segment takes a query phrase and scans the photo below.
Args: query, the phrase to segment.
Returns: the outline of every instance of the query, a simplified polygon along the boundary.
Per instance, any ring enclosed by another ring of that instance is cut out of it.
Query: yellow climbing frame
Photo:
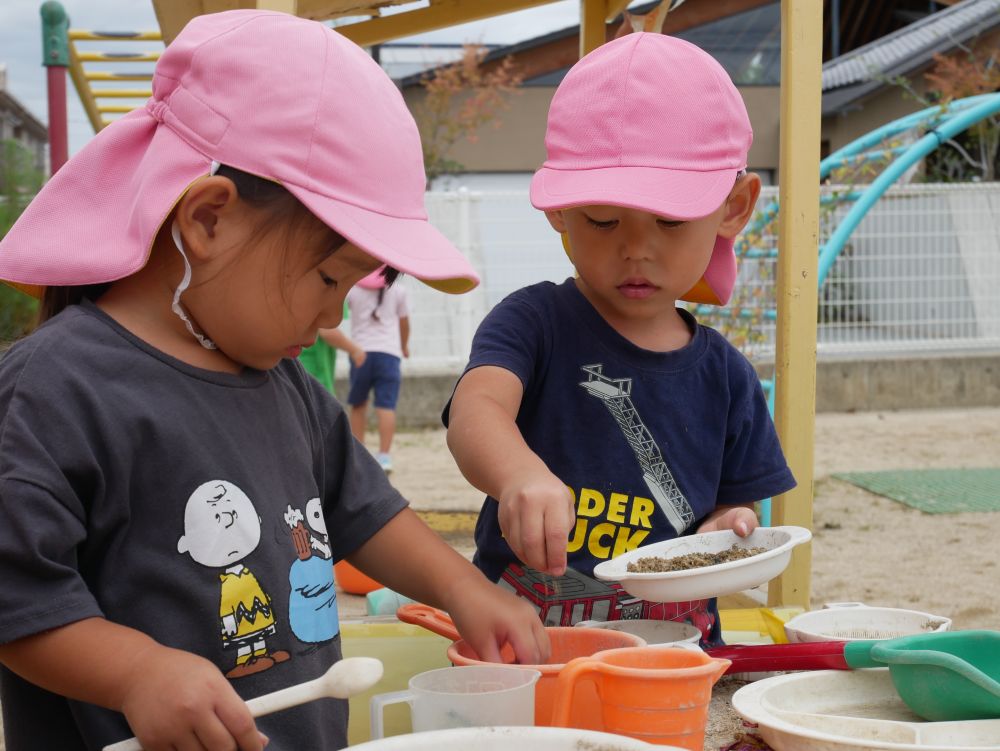
[[[799,486],[772,501],[772,522],[812,528],[815,401],[822,21],[822,0],[781,0],[781,62],[780,203],[777,296],[777,338],[775,358],[775,419],[781,442]],[[381,7],[411,5],[411,0],[152,0],[161,32],[148,32],[138,38],[169,42],[190,18],[201,14],[237,8],[273,9],[319,20],[341,17],[359,18],[336,29],[360,45],[366,46],[546,4],[555,0],[429,0],[429,4],[381,16]],[[142,80],[143,76],[103,72],[85,73],[82,62],[113,62],[107,55],[96,59],[74,50],[74,42],[95,39],[109,41],[123,37],[75,31],[71,32],[71,74],[96,131],[106,124],[103,114],[130,110],[128,104],[99,104],[91,86],[96,81]],[[789,568],[768,586],[768,605],[809,607],[811,550],[809,545],[796,547]],[[629,6],[629,0],[580,0],[580,54],[585,54],[606,41],[607,24]],[[101,90],[101,97],[126,99],[133,96],[149,96],[144,89]],[[132,62],[156,60],[158,51],[132,54]]]

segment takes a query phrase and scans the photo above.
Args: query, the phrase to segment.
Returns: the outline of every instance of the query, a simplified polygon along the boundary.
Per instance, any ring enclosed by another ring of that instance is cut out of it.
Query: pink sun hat
[[[594,50],[575,64],[560,84],[550,104],[545,140],[548,157],[531,181],[530,200],[536,208],[546,211],[585,205],[617,205],[680,220],[700,219],[718,209],[731,191],[740,172],[745,169],[753,132],[743,99],[721,64],[697,46],[665,34],[640,32],[626,35]],[[683,299],[725,305],[735,284],[736,267],[732,241],[719,237],[703,280]]]
[[[357,286],[361,287],[365,289],[374,290],[383,289],[386,285],[386,281],[383,273],[384,267],[378,269],[357,282]]]
[[[276,12],[237,10],[194,17],[164,52],[153,73],[153,95],[145,105],[103,129],[51,178],[0,243],[0,278],[36,295],[48,285],[88,285],[121,279],[144,267],[159,228],[192,182],[211,173],[215,161],[280,183],[322,221],[375,258],[444,292],[463,293],[478,285],[478,275],[451,242],[428,222],[424,201],[425,177],[419,133],[398,89],[366,51],[323,24]]]

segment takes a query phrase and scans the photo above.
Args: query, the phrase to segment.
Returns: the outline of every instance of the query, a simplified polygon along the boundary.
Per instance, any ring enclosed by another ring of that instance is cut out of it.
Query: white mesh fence
[[[882,197],[855,230],[820,290],[818,354],[844,356],[894,352],[1000,350],[1000,183],[899,186]],[[526,191],[483,192],[461,191],[427,193],[430,220],[464,252],[482,276],[482,285],[469,295],[451,296],[440,294],[409,278],[403,279],[411,294],[411,359],[403,366],[407,372],[455,372],[466,362],[473,333],[487,311],[506,295],[522,286],[544,280],[561,281],[573,273],[559,240],[542,213],[531,207]],[[775,257],[777,221],[752,236],[749,254],[741,258],[738,291],[732,304],[715,315],[703,307],[698,317],[728,334],[740,347],[757,358],[769,359],[774,347]],[[821,243],[825,241],[850,206],[821,211]],[[777,188],[767,187],[757,207],[764,211],[777,195]]]

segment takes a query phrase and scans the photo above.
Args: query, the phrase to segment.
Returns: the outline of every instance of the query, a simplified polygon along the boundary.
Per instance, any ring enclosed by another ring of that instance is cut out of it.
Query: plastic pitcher
[[[516,667],[540,671],[541,677],[536,688],[535,725],[542,726],[553,725],[552,719],[559,674],[568,662],[574,659],[621,647],[640,647],[645,645],[644,639],[633,634],[604,629],[565,627],[545,627],[550,640],[551,652],[548,663]],[[599,731],[603,729],[599,708],[600,701],[593,686],[588,684],[581,686],[572,708],[570,727]],[[480,659],[464,640],[458,640],[448,647],[447,657],[455,665],[490,665]],[[500,655],[513,657],[509,647],[505,647]]]
[[[540,671],[541,677],[535,690],[535,726],[547,726],[552,724],[552,714],[559,672],[569,660],[616,648],[645,646],[646,642],[635,634],[605,629],[549,626],[544,628],[552,647],[548,663],[517,666],[521,668]],[[401,621],[418,625],[455,641],[447,650],[448,659],[454,665],[492,665],[480,659],[475,652],[459,635],[447,612],[414,602],[398,608],[397,615]],[[572,712],[572,728],[601,730],[599,699],[592,685],[583,685],[576,699]],[[509,644],[501,648],[501,657],[506,664],[515,664],[515,655]]]
[[[495,665],[442,668],[421,673],[410,679],[407,690],[374,695],[371,699],[371,739],[384,738],[384,708],[391,704],[406,702],[410,707],[413,732],[471,727],[496,726],[531,726],[534,719],[535,685],[541,675],[540,671]]]
[[[663,647],[639,647],[608,650],[569,662],[560,673],[553,716],[553,725],[567,727],[572,725],[571,711],[579,683],[595,685],[600,701],[600,712],[605,732],[623,735],[659,745],[670,745],[694,751],[702,751],[713,686],[731,664],[728,660],[710,657],[697,650]]]

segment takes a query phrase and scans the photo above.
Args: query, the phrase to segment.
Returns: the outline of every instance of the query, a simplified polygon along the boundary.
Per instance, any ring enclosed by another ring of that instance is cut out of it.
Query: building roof
[[[928,63],[935,54],[945,52],[976,35],[1000,27],[1000,0],[962,0],[949,8],[929,15],[909,25],[827,62],[823,67],[823,114],[827,115],[842,111],[858,99],[885,85],[887,80],[910,72]]]
[[[0,111],[12,116],[38,141],[48,141],[48,132],[46,126],[42,123],[10,93],[4,89],[0,89]]]
[[[776,0],[676,32],[672,35],[691,42],[704,49],[719,61],[738,85],[778,85],[780,77],[780,3]],[[484,62],[494,61],[567,38],[579,36],[579,25],[574,25],[513,44],[495,48],[486,55]],[[564,66],[525,80],[524,86],[557,86],[568,71],[570,66]],[[403,88],[417,84],[434,69],[430,69],[404,76],[398,83]],[[659,2],[651,2],[631,9],[632,13],[640,15],[655,8]]]

